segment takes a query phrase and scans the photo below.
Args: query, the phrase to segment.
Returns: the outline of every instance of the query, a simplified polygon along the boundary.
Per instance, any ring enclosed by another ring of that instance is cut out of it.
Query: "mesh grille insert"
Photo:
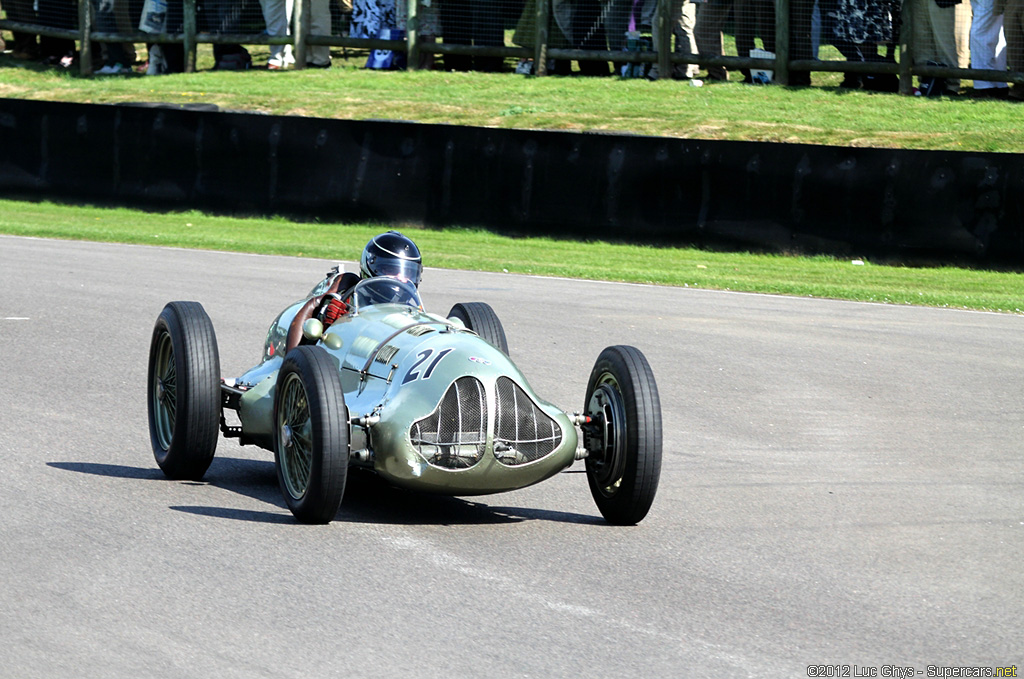
[[[499,377],[496,383],[497,397],[496,428],[494,440],[494,454],[500,463],[510,466],[520,465],[538,460],[554,451],[561,441],[561,429],[557,423],[538,408],[522,389],[510,379],[506,377]]]
[[[448,389],[433,413],[413,424],[410,430],[411,442],[421,456],[431,465],[447,469],[459,469],[471,467],[482,459],[485,450],[487,427],[487,401],[483,385],[476,378],[466,376],[456,380]]]

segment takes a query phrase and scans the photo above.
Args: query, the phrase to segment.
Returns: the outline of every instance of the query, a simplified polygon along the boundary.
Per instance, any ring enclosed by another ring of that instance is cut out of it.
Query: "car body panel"
[[[537,483],[570,466],[577,457],[578,435],[572,420],[564,411],[540,398],[514,363],[503,353],[458,323],[424,312],[418,305],[386,303],[362,306],[351,300],[352,311],[332,324],[317,342],[336,362],[351,422],[351,439],[354,452],[365,445],[374,470],[393,484],[425,491],[457,495],[471,495],[506,491]],[[277,317],[268,331],[261,361],[234,382],[243,391],[237,403],[244,439],[271,450],[274,446],[273,417],[277,375],[284,361],[288,331],[294,319],[309,299],[327,289],[327,281],[312,289],[310,297],[292,304]],[[470,411],[479,412],[486,438],[480,446],[442,444],[439,432],[435,441],[414,443],[410,432],[416,423],[435,422],[455,423],[457,442],[463,439],[463,407],[470,421]],[[549,425],[548,419],[561,431],[548,437],[552,450],[534,460],[516,449],[530,447],[537,436],[518,430]],[[496,428],[502,419],[516,430],[516,443],[497,442]],[[502,386],[505,401],[499,398],[498,380],[512,380]],[[449,468],[443,464],[468,464],[460,468]],[[508,395],[515,397],[513,410]],[[446,415],[457,412],[457,419]]]

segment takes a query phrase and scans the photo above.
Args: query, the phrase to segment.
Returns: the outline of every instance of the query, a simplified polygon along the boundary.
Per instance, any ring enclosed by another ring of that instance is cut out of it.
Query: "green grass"
[[[430,230],[407,228],[424,253],[426,266],[619,281],[891,303],[1024,313],[1024,274],[943,267],[919,268],[874,264],[869,261],[860,266],[847,259],[708,252],[687,248],[656,248],[645,246],[502,236],[483,230],[459,229]],[[198,212],[147,213],[121,208],[107,208],[0,200],[0,232],[8,234],[349,260],[356,258],[369,237],[385,227],[372,224],[352,225],[297,223],[281,219],[215,217]]]
[[[198,73],[161,76],[81,77],[76,70],[67,71],[14,61],[10,56],[0,56],[0,97],[99,103],[154,101],[174,103],[213,103],[227,109],[344,119],[391,119],[478,126],[616,132],[686,138],[744,140],[900,148],[1024,152],[1024,135],[1019,134],[1022,106],[1013,102],[975,99],[930,99],[836,89],[841,73],[815,73],[815,87],[746,86],[737,82],[709,83],[697,88],[685,82],[575,77],[532,78],[509,73],[385,72],[362,70],[366,52],[335,50],[335,67],[330,70],[214,72],[208,45],[201,47]],[[251,47],[255,64],[266,63],[267,47]]]

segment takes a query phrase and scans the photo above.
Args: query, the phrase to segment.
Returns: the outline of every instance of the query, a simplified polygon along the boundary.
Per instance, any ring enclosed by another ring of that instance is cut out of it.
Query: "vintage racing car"
[[[344,294],[348,312],[327,328],[312,314],[327,294],[335,294],[344,275],[335,269],[305,297],[282,311],[268,330],[260,363],[236,379],[221,380],[217,343],[212,322],[199,302],[167,303],[154,325],[149,359],[147,400],[152,448],[158,465],[170,479],[201,479],[213,460],[219,434],[273,451],[279,483],[287,505],[300,523],[329,523],[342,502],[349,466],[369,467],[392,484],[411,489],[460,496],[510,491],[542,481],[584,458],[590,488],[601,514],[612,524],[635,524],[646,516],[657,491],[661,461],[661,412],[657,387],[646,357],[633,346],[610,346],[600,353],[589,379],[582,413],[567,413],[540,398],[509,357],[504,329],[491,307],[483,302],[456,304],[446,317],[425,312],[415,285],[390,278],[362,279]]]

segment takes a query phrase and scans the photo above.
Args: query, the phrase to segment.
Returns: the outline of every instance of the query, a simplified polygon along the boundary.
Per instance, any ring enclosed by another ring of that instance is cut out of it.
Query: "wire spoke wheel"
[[[279,482],[286,503],[297,520],[304,523],[328,523],[335,517],[343,497],[349,458],[348,415],[336,362],[322,347],[302,345],[289,352],[279,372],[276,386],[274,415],[275,459]]]
[[[308,487],[313,455],[309,433],[310,428],[309,411],[306,392],[301,379],[293,372],[288,376],[283,385],[283,406],[278,415],[278,445],[281,451],[281,464],[287,492],[293,498],[297,500],[304,496]]]
[[[166,476],[173,479],[200,480],[212,462],[218,441],[221,402],[219,357],[215,333],[210,319],[201,305],[195,302],[175,301],[165,306],[155,324],[150,347],[147,388],[147,406],[152,447],[155,459]]]
[[[161,448],[166,449],[170,447],[173,434],[177,401],[176,392],[176,377],[173,346],[169,333],[162,331],[159,335],[155,359],[154,373],[151,386],[151,405],[153,412],[155,433]]]

